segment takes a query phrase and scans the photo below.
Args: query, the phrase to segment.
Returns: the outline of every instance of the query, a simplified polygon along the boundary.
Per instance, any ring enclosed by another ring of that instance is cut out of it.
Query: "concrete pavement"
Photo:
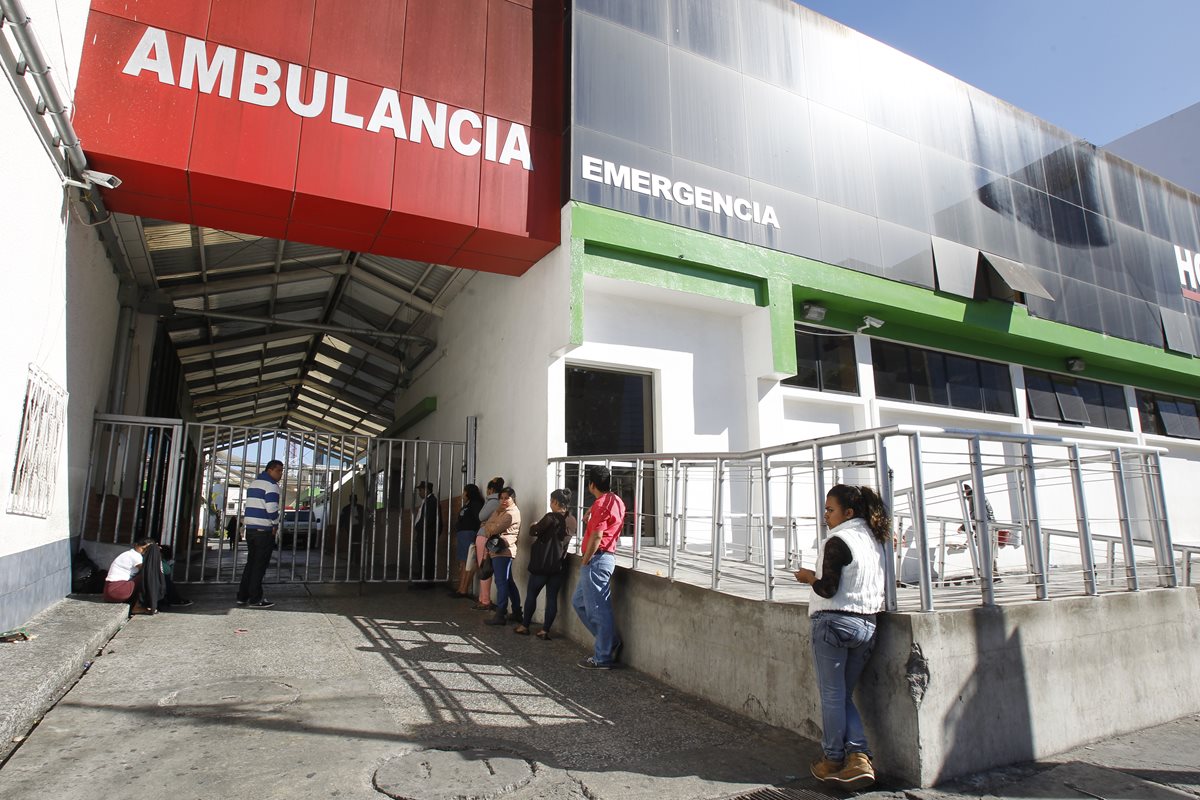
[[[574,666],[587,652],[568,639],[541,640],[482,625],[482,614],[438,591],[408,591],[398,587],[277,587],[269,611],[234,607],[232,587],[190,587],[193,607],[130,620],[106,645],[87,672],[0,768],[0,796],[9,800],[122,796],[131,800],[206,798],[384,797],[626,798],[722,798],[776,786],[776,797],[820,797],[825,790],[807,776],[807,765],[819,752],[816,744],[672,690],[631,669],[590,673]],[[860,797],[929,800],[975,797],[1159,798],[1200,796],[1200,715],[1090,746],[1044,762],[992,771],[932,790],[887,785]],[[1,695],[36,673],[36,659],[78,659],[85,631],[55,627],[54,615],[107,624],[113,606],[71,599],[31,625],[32,642],[0,645]],[[75,637],[77,644],[51,653],[50,642]],[[564,601],[559,614],[574,613]]]

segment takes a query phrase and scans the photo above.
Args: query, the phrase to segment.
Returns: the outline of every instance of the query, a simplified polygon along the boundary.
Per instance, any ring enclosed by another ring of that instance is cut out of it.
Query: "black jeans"
[[[543,629],[549,631],[557,615],[558,596],[566,578],[565,570],[553,575],[545,575],[529,574],[526,592],[523,624],[528,627],[537,608],[537,598],[544,586],[547,590],[546,607],[544,614]]]
[[[237,601],[254,603],[263,600],[262,581],[268,567],[275,544],[275,536],[271,530],[257,531],[249,527],[246,534],[247,548],[247,560],[242,575],[237,596]]]

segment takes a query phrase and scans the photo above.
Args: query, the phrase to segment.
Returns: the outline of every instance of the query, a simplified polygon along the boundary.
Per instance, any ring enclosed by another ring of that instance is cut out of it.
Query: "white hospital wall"
[[[0,629],[14,627],[69,592],[69,533],[77,522],[71,500],[81,496],[90,443],[92,415],[102,405],[109,372],[117,311],[115,276],[94,231],[78,221],[83,209],[64,202],[64,191],[51,161],[8,83],[0,89],[0,138],[5,144],[5,157],[0,162],[0,181],[7,189],[0,194],[0,250],[9,297],[2,324],[5,346],[0,351],[0,476],[6,496],[0,511]],[[50,515],[46,519],[7,512],[30,363],[70,392]],[[33,26],[62,95],[69,99],[76,78],[88,6],[84,0],[60,0],[56,14],[37,14]]]

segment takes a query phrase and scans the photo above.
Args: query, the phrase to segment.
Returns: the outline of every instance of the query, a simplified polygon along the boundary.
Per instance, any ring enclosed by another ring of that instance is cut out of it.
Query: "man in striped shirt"
[[[243,526],[247,543],[247,560],[242,575],[237,596],[237,605],[258,608],[270,608],[275,604],[263,598],[262,582],[274,548],[280,505],[279,482],[282,478],[284,467],[280,460],[271,460],[263,471],[249,487],[244,502]]]

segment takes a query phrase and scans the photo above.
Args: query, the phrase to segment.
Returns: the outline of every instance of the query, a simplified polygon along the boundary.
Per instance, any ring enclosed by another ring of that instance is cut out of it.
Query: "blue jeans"
[[[517,586],[512,576],[512,557],[491,556],[494,572],[493,579],[497,588],[497,612],[502,615],[506,614],[508,604],[511,600],[513,613],[520,613],[521,607],[521,597]]]
[[[864,616],[831,612],[819,612],[810,620],[814,663],[822,707],[823,738],[822,747],[826,757],[831,761],[840,762],[851,752],[870,753],[862,720],[853,702],[853,691],[872,652],[875,640],[876,622],[874,615]]]
[[[597,664],[607,664],[611,662],[614,648],[620,639],[616,634],[611,602],[610,581],[615,568],[615,556],[610,553],[596,553],[587,565],[581,565],[578,584],[573,597],[572,603],[580,619],[595,638],[594,659]]]
[[[565,579],[566,573],[561,571],[552,575],[545,575],[529,574],[526,592],[523,623],[525,627],[529,626],[536,611],[538,594],[545,588],[546,592],[546,605],[542,628],[549,631],[557,615],[558,595]]]

